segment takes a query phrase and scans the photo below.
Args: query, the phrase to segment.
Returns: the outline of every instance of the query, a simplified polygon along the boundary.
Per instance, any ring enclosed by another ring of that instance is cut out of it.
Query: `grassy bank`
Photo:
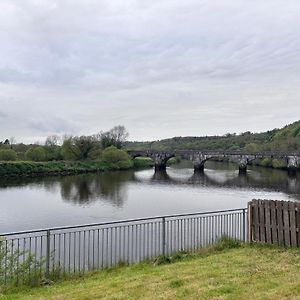
[[[2,295],[1,299],[248,299],[300,299],[300,250],[276,248],[257,245],[244,245],[237,247],[216,247],[191,255],[173,258],[174,263],[168,263],[166,259],[154,262],[140,264],[128,267],[121,267],[104,271],[83,277],[40,288],[21,290],[16,293]]]
[[[44,162],[36,162],[18,161],[13,162],[0,162],[0,176],[39,176],[43,175],[47,176],[56,175],[67,175],[83,173],[92,172],[97,172],[112,170],[122,170],[132,168],[133,164],[111,163],[100,161],[66,161]]]

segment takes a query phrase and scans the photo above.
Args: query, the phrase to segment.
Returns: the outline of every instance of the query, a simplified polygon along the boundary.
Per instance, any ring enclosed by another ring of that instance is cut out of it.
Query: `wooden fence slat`
[[[279,245],[284,245],[283,232],[283,222],[282,205],[283,201],[276,201],[277,219],[278,238],[278,240]]]
[[[270,201],[270,206],[271,224],[272,242],[272,244],[278,244],[277,226],[276,209],[275,201]]]
[[[289,210],[290,228],[291,246],[297,246],[296,228],[296,227],[295,204],[293,202],[289,202]]]
[[[297,246],[300,247],[300,205],[297,205],[296,217],[297,225]]]
[[[259,241],[260,240],[259,227],[259,219],[258,206],[258,202],[256,201],[252,204],[253,206],[253,223],[254,239],[255,241]]]
[[[260,241],[262,242],[266,242],[265,227],[265,208],[262,200],[259,200],[259,204],[258,209],[259,207],[259,213],[260,235]]]
[[[266,238],[266,242],[270,244],[272,243],[271,234],[271,229],[270,212],[270,202],[268,201],[264,201],[263,206],[265,210],[265,224]]]
[[[250,201],[247,206],[248,208],[248,237],[247,241],[250,242],[252,242],[254,238],[253,233],[252,221],[253,219],[253,211],[252,204]]]
[[[283,229],[284,227],[284,242],[285,246],[289,246],[291,245],[290,236],[290,228],[289,217],[289,213],[288,209],[289,209],[288,203],[289,202],[285,201],[283,203],[283,220],[284,224]]]

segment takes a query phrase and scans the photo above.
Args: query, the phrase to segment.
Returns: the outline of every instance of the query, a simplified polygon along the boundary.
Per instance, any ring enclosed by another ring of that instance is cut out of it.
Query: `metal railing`
[[[170,255],[179,251],[193,252],[200,248],[208,246],[224,235],[243,241],[247,241],[247,209],[234,209],[221,211],[163,216],[110,222],[53,228],[0,234],[0,284],[5,285],[12,281],[16,284],[21,284],[32,276],[37,278],[50,278],[52,274],[67,274],[79,272],[83,273],[90,270],[99,270],[115,266],[122,262],[130,264],[140,262],[147,259],[152,259],[160,255]]]

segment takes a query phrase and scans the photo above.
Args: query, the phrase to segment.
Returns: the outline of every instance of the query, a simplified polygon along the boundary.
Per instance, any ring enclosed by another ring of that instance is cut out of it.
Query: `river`
[[[194,174],[191,163],[185,161],[175,166],[167,168],[166,172],[154,173],[153,169],[134,171],[111,172],[96,174],[88,174],[60,177],[0,179],[0,199],[1,203],[0,218],[0,232],[6,232],[98,222],[174,214],[219,210],[246,207],[248,201],[254,198],[300,201],[300,176],[289,177],[286,171],[276,170],[258,167],[249,167],[246,175],[239,175],[236,165],[228,163],[207,162],[204,174]]]

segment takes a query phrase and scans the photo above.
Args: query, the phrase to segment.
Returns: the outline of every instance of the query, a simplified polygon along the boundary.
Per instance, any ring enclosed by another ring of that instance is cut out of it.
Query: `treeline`
[[[14,139],[7,139],[3,142],[0,142],[0,161],[31,161],[36,162],[59,161],[70,161],[102,160],[109,162],[118,162],[120,161],[129,163],[130,159],[126,152],[121,149],[128,136],[128,132],[124,126],[119,125],[106,132],[101,132],[97,134],[89,136],[66,136],[62,137],[56,136],[49,136],[43,144],[35,144],[27,145],[20,143],[14,143]]]
[[[266,132],[258,133],[252,133],[249,131],[239,134],[227,134],[223,136],[188,137],[176,137],[159,141],[143,142],[127,142],[125,145],[126,149],[142,150],[151,149],[160,151],[185,150],[208,150],[231,151],[241,151],[252,152],[271,151],[294,152],[300,151],[300,120],[281,129],[274,129]]]

